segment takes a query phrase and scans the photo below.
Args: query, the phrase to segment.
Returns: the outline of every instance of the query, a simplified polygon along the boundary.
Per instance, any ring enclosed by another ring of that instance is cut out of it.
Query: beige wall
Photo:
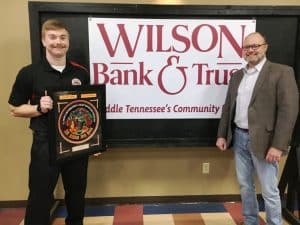
[[[201,195],[228,194],[239,194],[235,178],[234,165],[231,151],[222,153],[213,148],[194,148],[133,148],[109,150],[98,159],[91,158],[89,166],[89,179],[87,193],[87,197],[120,197],[136,196]],[[0,94],[0,176],[1,180],[0,191],[0,201],[23,200],[27,199],[27,191],[28,167],[30,152],[31,136],[27,119],[13,118],[9,115],[7,100],[17,72],[23,66],[31,62],[28,11],[28,0],[10,0],[2,3],[0,11],[1,15],[0,25],[1,29],[0,42],[0,63],[1,71]],[[242,0],[216,0],[212,3],[205,0],[158,1],[150,0],[139,1],[126,1],[126,3],[138,4],[143,3],[150,4],[154,2],[158,4],[188,4],[245,5],[250,3]],[[299,0],[252,0],[251,5],[300,5]],[[206,175],[201,173],[202,162],[207,162],[211,163],[210,174]],[[78,1],[72,0],[72,2],[125,3],[122,1]],[[60,184],[57,191],[57,197],[63,196],[62,188]]]

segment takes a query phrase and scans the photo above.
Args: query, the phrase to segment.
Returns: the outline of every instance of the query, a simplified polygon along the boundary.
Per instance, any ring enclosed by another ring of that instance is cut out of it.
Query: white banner
[[[225,98],[227,87],[231,74],[242,67],[245,63],[242,57],[242,42],[245,36],[256,30],[256,20],[219,20],[187,19],[149,19],[137,18],[133,19],[123,18],[88,18],[91,84],[106,84],[107,119],[164,119],[179,118],[183,119],[196,118],[219,118]]]

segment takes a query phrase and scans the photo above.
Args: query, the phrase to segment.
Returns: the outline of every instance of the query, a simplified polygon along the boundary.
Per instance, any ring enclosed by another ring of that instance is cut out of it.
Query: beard
[[[265,55],[260,53],[251,53],[253,54],[245,55],[244,58],[248,63],[252,65],[256,65],[263,59]]]

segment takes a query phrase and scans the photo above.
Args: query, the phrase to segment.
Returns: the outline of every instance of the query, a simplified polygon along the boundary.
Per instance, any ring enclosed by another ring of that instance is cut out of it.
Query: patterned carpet
[[[148,204],[142,205],[138,204],[94,206],[87,206],[85,214],[84,225],[238,225],[242,223],[243,219],[241,212],[241,205],[239,202],[235,203],[190,203],[168,204]],[[25,208],[19,208],[7,209],[0,209],[0,225],[22,225],[25,211]],[[59,207],[55,213],[55,218],[52,225],[64,225],[64,218],[66,214],[66,211],[64,207]],[[265,225],[265,214],[262,210],[260,213],[260,225]],[[284,225],[288,225],[288,223],[284,221]]]

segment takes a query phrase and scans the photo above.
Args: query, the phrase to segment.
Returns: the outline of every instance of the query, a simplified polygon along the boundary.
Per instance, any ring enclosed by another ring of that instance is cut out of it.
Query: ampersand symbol
[[[167,63],[160,71],[158,75],[158,84],[161,90],[167,94],[171,95],[175,95],[179,93],[185,88],[186,84],[186,74],[185,69],[188,67],[181,66],[175,66],[176,63],[178,65],[179,61],[179,56],[173,56],[175,55],[171,56],[167,59]]]

